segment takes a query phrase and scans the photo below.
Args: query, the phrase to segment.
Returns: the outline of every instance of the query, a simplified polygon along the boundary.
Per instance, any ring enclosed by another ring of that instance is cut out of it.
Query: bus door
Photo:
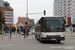
[[[41,25],[37,26],[37,36],[39,39],[40,31],[40,26]]]

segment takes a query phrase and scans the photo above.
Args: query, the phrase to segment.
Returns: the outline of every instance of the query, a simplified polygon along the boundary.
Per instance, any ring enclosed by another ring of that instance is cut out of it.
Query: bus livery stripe
[[[46,37],[55,36],[62,36],[60,35],[46,35]]]

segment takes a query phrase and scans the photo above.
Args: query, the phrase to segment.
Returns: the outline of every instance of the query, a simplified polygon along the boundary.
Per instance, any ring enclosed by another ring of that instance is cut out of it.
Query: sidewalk
[[[72,31],[67,32],[66,30],[65,35],[65,37],[68,39],[75,39],[75,32],[70,32]]]
[[[19,33],[15,32],[16,33],[12,33],[11,36],[11,40],[15,40],[19,39]],[[5,33],[7,34],[3,34],[3,40],[10,40],[10,33]],[[20,39],[24,39],[24,35],[21,35],[20,33]],[[2,34],[0,34],[0,41],[2,41]]]

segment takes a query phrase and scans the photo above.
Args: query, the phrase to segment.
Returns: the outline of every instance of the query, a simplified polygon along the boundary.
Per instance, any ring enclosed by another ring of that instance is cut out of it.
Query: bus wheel
[[[39,37],[39,41],[42,42],[44,41]]]
[[[35,38],[38,38],[36,36],[35,34]]]
[[[37,36],[36,35],[36,39],[39,40]]]
[[[60,40],[58,40],[57,43],[60,43]]]

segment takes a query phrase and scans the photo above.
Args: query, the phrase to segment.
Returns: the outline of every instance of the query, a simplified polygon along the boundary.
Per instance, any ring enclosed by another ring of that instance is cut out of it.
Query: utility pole
[[[28,24],[28,0],[27,1],[27,9],[26,18],[27,26]]]

